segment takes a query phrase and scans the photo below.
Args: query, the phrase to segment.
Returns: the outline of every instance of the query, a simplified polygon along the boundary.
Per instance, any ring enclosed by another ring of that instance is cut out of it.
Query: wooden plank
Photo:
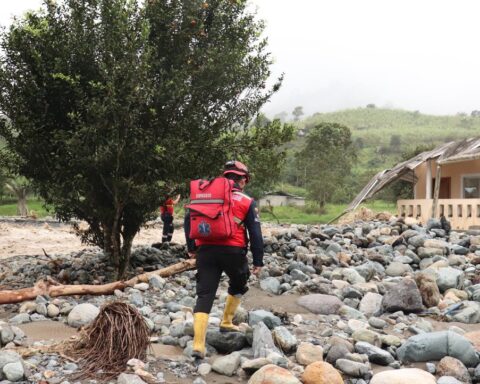
[[[434,195],[432,211],[432,218],[435,218],[437,213],[438,202],[440,189],[441,177],[441,166],[437,164],[436,175],[435,182]]]

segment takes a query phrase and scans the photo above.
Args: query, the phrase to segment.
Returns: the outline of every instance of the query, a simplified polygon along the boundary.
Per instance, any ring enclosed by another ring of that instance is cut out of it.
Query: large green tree
[[[238,144],[239,151],[233,152],[231,157],[239,159],[247,164],[254,180],[247,188],[248,193],[257,198],[261,197],[265,192],[271,191],[275,184],[279,183],[282,170],[285,164],[287,153],[284,144],[293,140],[294,127],[289,124],[283,124],[277,119],[270,121],[265,116],[261,115],[255,119],[252,126],[239,137]]]
[[[258,148],[246,147],[244,152],[238,149],[238,141],[247,134],[248,123],[279,86],[280,80],[271,88],[266,87],[271,59],[266,49],[266,40],[260,37],[264,24],[248,11],[245,0],[147,0],[65,0],[56,2],[46,0],[41,12],[32,12],[16,22],[1,36],[0,65],[0,110],[7,118],[0,121],[0,133],[8,144],[3,156],[8,156],[12,170],[28,178],[37,192],[61,219],[79,218],[88,222],[90,228],[83,236],[83,240],[102,246],[123,276],[129,260],[133,238],[143,223],[152,216],[164,195],[185,186],[187,179],[214,174],[233,151],[247,156]]]
[[[334,123],[320,123],[311,130],[306,138],[305,145],[296,155],[297,168],[297,172],[303,176],[305,180],[305,186],[311,198],[319,203],[322,210],[326,203],[332,201],[336,194],[342,194],[345,187],[349,182],[349,177],[351,177],[351,167],[356,157],[355,150],[352,141],[351,132],[349,128],[340,124]]]

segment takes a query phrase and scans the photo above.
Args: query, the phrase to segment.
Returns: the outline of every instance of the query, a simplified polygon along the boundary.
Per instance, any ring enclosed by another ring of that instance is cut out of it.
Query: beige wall
[[[285,206],[289,205],[294,206],[304,206],[305,204],[305,200],[303,199],[296,199],[291,197],[278,195],[267,195],[269,196],[262,197],[259,201],[259,205],[262,206],[268,206],[270,201],[270,205],[275,207],[276,206]]]
[[[474,226],[480,226],[480,199],[439,199],[436,216],[438,219],[442,213],[451,224],[453,229],[466,230]],[[418,199],[416,200],[398,200],[397,204],[399,216],[411,217],[417,219],[424,225],[427,223],[428,219],[432,217],[433,199]]]
[[[441,166],[441,177],[451,177],[451,199],[459,199],[463,198],[462,191],[462,177],[469,174],[480,174],[480,160],[475,160],[456,163]],[[415,174],[418,180],[415,186],[415,199],[426,199],[426,185],[427,161],[417,167],[415,170]],[[431,165],[431,173],[433,179],[436,175],[436,163],[433,159],[430,163]],[[432,198],[434,191],[434,185],[432,184]]]

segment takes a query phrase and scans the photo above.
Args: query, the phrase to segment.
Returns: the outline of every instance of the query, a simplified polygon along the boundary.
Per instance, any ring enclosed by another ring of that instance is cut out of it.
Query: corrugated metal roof
[[[471,138],[456,143],[447,149],[440,157],[438,161],[439,164],[444,164],[471,160],[480,158],[480,138]]]
[[[412,182],[416,182],[413,170],[426,161],[433,159],[437,159],[437,163],[441,165],[456,162],[480,159],[480,137],[462,140],[457,142],[448,142],[430,151],[424,152],[408,160],[398,164],[391,169],[384,170],[376,174],[355,198],[350,204],[345,211],[346,212],[353,210],[365,200],[370,198],[382,189],[393,182],[400,179],[406,180]]]

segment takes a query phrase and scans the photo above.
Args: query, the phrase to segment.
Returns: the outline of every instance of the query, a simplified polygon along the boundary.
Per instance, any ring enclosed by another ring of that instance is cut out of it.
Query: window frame
[[[462,174],[461,177],[461,198],[464,199],[471,199],[480,198],[480,181],[479,184],[479,188],[478,192],[479,196],[470,198],[471,197],[465,197],[464,182],[466,178],[480,179],[480,173],[472,173],[470,174]]]

